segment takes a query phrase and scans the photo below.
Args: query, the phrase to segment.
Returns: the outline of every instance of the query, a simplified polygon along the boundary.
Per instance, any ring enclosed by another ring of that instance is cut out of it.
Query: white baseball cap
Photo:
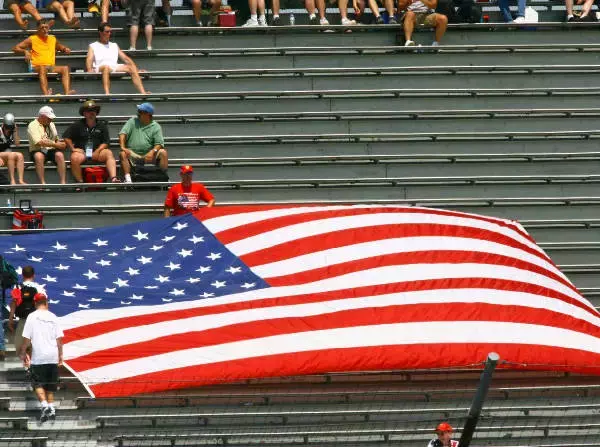
[[[45,116],[53,120],[54,118],[55,120],[56,116],[53,110],[50,106],[44,106],[39,109],[38,116]]]

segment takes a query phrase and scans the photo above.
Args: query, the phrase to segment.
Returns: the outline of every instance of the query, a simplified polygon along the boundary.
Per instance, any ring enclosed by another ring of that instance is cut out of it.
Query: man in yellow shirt
[[[57,170],[61,184],[66,184],[66,168],[64,152],[66,148],[66,143],[58,138],[58,133],[53,122],[56,116],[52,108],[48,106],[42,106],[39,111],[37,118],[29,123],[28,128],[28,133],[30,157],[34,162],[37,175],[41,184],[45,184],[44,167],[46,161],[51,161],[57,166]]]
[[[47,21],[43,20],[38,23],[37,32],[21,42],[14,47],[13,51],[18,54],[24,54],[26,62],[30,64],[33,70],[39,74],[39,81],[41,89],[44,95],[52,95],[52,89],[48,88],[47,74],[50,72],[55,72],[60,75],[65,95],[75,94],[70,85],[70,71],[69,66],[59,66],[55,65],[57,51],[66,54],[70,54],[71,50],[67,47],[59,43],[55,36],[49,34],[50,27]]]

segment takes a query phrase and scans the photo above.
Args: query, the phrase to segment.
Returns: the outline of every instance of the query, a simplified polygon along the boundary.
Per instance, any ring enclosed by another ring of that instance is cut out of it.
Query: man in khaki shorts
[[[445,15],[434,12],[437,5],[437,0],[399,0],[398,7],[399,12],[403,12],[402,20],[405,37],[405,46],[414,46],[415,42],[411,38],[416,25],[423,25],[435,28],[435,39],[431,45],[438,46],[447,28],[448,20]]]

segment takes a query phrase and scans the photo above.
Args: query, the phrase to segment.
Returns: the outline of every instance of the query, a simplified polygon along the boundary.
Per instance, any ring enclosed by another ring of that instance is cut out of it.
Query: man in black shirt
[[[116,175],[116,162],[113,154],[109,147],[110,141],[108,127],[105,121],[96,119],[101,107],[92,100],[88,100],[80,107],[79,112],[84,118],[76,121],[70,125],[68,129],[64,132],[63,137],[67,145],[71,150],[71,158],[70,156],[72,174],[77,182],[83,182],[81,165],[89,160],[99,163],[105,163],[108,174],[112,182],[121,182]]]
[[[7,166],[11,185],[16,184],[14,176],[15,167],[17,168],[18,178],[18,184],[26,184],[23,179],[24,171],[24,159],[23,154],[16,152],[11,152],[10,147],[13,145],[20,146],[20,140],[17,126],[15,122],[14,114],[8,113],[4,116],[2,125],[0,128],[0,166]]]

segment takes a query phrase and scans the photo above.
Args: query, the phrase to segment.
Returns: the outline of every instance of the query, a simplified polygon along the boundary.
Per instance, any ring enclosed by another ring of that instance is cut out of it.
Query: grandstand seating
[[[152,95],[136,95],[128,77],[112,80],[113,98],[103,96],[99,76],[75,71],[72,84],[80,93],[54,104],[59,132],[76,116],[81,101],[89,96],[99,101],[115,142],[117,130],[143,98],[153,102],[167,138],[171,180],[177,181],[177,167],[184,162],[195,166],[195,177],[210,186],[220,204],[259,203],[379,203],[437,207],[518,219],[595,306],[600,306],[600,217],[598,127],[598,30],[595,24],[539,23],[534,28],[491,24],[451,25],[440,50],[403,48],[398,27],[363,26],[351,31],[333,25],[329,34],[315,28],[219,29],[171,28],[157,30],[153,52],[137,51],[133,56],[140,67],[147,69],[144,82]],[[345,374],[255,380],[169,394],[93,400],[65,370],[57,422],[41,426],[35,421],[36,405],[13,352],[0,366],[0,446],[87,446],[268,444],[279,447],[301,444],[335,447],[380,444],[402,446],[424,445],[432,436],[432,428],[441,417],[461,428],[480,373],[474,370]],[[561,373],[497,371],[474,445],[597,446],[600,379]],[[86,228],[160,217],[166,184],[137,186],[93,185],[100,190],[76,192],[74,185],[33,185],[3,188],[2,204],[32,198],[35,206],[46,213],[45,223],[49,229]],[[35,75],[25,73],[25,64],[9,50],[25,34],[12,28],[12,22],[0,18],[0,113],[13,112],[22,128],[49,99],[41,97]],[[77,71],[83,68],[86,45],[96,37],[96,19],[85,17],[83,31],[56,29],[58,38],[76,51],[60,58]],[[546,20],[563,20],[562,2],[531,0]],[[123,48],[128,48],[122,17],[115,18],[116,38]],[[426,29],[415,38],[426,46],[432,38]],[[175,25],[190,25],[189,15],[176,16]],[[32,164],[27,162],[26,180],[36,181]],[[483,3],[493,21],[498,15],[494,5]],[[2,206],[6,229],[13,207]],[[48,180],[57,181],[54,167],[47,166]],[[25,140],[18,150],[26,152]]]

